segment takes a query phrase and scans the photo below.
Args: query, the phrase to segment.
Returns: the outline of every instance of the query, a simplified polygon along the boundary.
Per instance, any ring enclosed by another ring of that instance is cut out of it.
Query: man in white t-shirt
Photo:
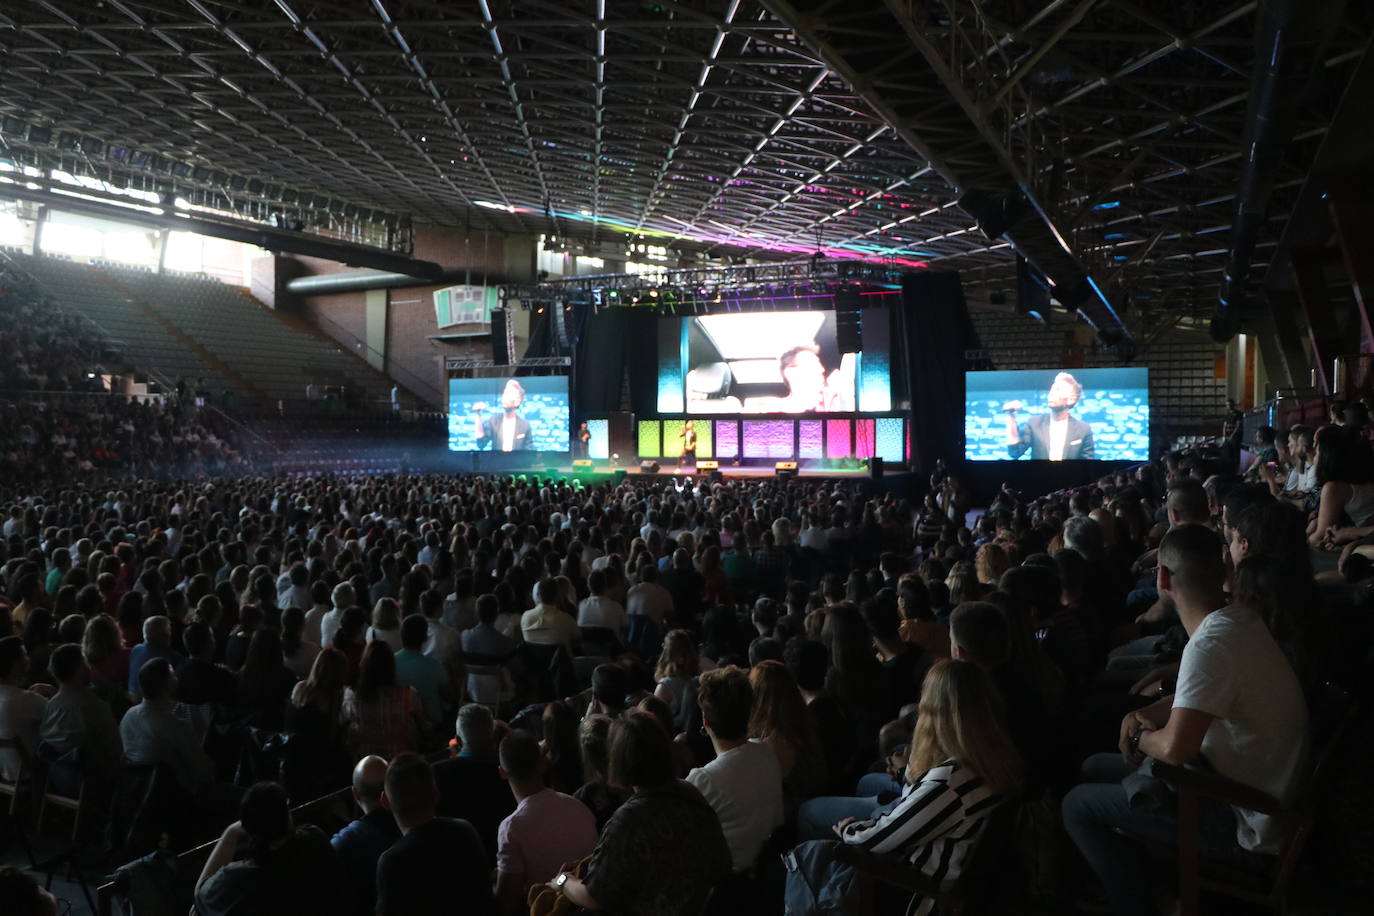
[[[627,594],[627,610],[629,615],[643,615],[651,619],[661,628],[666,618],[672,615],[674,608],[673,598],[668,590],[658,583],[658,569],[647,562],[640,570],[640,583],[630,588]]]
[[[628,626],[628,615],[624,607],[614,600],[606,596],[606,574],[600,570],[594,570],[588,578],[588,585],[591,595],[579,604],[577,623],[579,627],[605,628],[622,635]]]
[[[1190,639],[1182,654],[1176,693],[1126,716],[1121,726],[1121,755],[1096,755],[1084,763],[1085,783],[1070,791],[1062,805],[1066,829],[1104,885],[1114,912],[1126,916],[1154,914],[1152,887],[1144,850],[1113,832],[1117,826],[1136,836],[1175,842],[1178,828],[1174,812],[1132,806],[1120,781],[1148,757],[1175,765],[1206,764],[1220,774],[1284,802],[1305,770],[1309,735],[1308,711],[1300,683],[1277,643],[1252,609],[1227,604],[1221,537],[1208,527],[1192,524],[1172,527],[1159,547],[1158,591],[1172,599]],[[1279,851],[1280,827],[1263,814],[1203,800],[1199,810],[1200,847],[1204,855],[1245,863]]]
[[[716,753],[714,761],[690,771],[686,780],[699,790],[717,815],[737,873],[753,867],[769,837],[784,821],[781,767],[775,753],[765,742],[748,739],[748,725],[753,699],[752,689],[746,674],[734,667],[707,672],[701,676],[698,697],[703,725]]]
[[[331,594],[333,609],[324,614],[320,622],[320,647],[329,648],[341,622],[342,613],[350,607],[358,604],[355,590],[349,582],[343,582],[335,586]]]

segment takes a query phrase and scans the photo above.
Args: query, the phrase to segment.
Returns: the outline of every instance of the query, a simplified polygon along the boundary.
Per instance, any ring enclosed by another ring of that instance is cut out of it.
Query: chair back
[[[84,777],[80,748],[76,747],[63,751],[44,741],[40,741],[37,751],[37,758],[44,762],[47,772],[47,786],[45,791],[68,798],[76,798],[80,796]]]
[[[1309,693],[1308,700],[1311,741],[1308,778],[1302,783],[1299,796],[1295,799],[1294,808],[1300,815],[1309,816],[1313,813],[1319,796],[1324,789],[1323,781],[1340,744],[1357,711],[1357,705],[1349,692],[1331,682],[1324,682]]]
[[[522,644],[521,652],[525,659],[528,671],[534,676],[537,699],[545,700],[569,696],[577,692],[576,680],[569,652],[562,646],[527,643]]]

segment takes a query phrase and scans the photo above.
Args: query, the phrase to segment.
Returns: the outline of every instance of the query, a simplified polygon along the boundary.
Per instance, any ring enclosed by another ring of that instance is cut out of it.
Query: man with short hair
[[[516,801],[515,810],[499,825],[498,838],[496,896],[503,909],[510,913],[521,912],[530,886],[546,883],[555,877],[564,863],[577,862],[590,854],[597,841],[596,820],[590,809],[577,799],[547,787],[545,781],[547,762],[536,738],[526,730],[514,730],[502,741],[499,748],[500,771]]]
[[[305,612],[305,625],[303,636],[305,642],[318,646],[322,646],[321,640],[323,618],[331,610],[330,589],[327,583],[323,580],[314,582],[310,587],[311,607]]]
[[[475,916],[491,916],[496,912],[486,856],[476,830],[465,820],[436,816],[439,795],[430,765],[417,754],[402,754],[388,766],[385,778],[384,802],[395,818],[402,837],[381,855],[377,869],[377,915],[384,916],[448,916],[456,910]]]
[[[573,617],[558,607],[559,585],[555,579],[547,577],[540,581],[537,588],[538,606],[524,612],[520,622],[522,634],[525,642],[537,645],[560,645],[570,649],[580,638],[580,632]]]
[[[639,570],[640,582],[629,589],[627,595],[627,613],[629,617],[641,615],[651,620],[661,631],[666,621],[674,616],[674,601],[671,593],[658,582],[659,576],[657,568],[651,563],[645,563]]]
[[[25,754],[31,757],[36,753],[40,726],[49,701],[37,692],[21,688],[29,669],[29,660],[22,638],[14,635],[0,639],[0,739],[17,739]],[[0,749],[0,778],[13,782],[18,777],[22,759],[11,748]]]
[[[377,893],[377,865],[381,855],[401,837],[392,813],[382,803],[387,762],[376,755],[364,757],[356,764],[352,778],[352,794],[363,815],[351,822],[332,837],[330,842],[342,865],[356,904],[352,909],[360,915],[375,913]]]
[[[707,672],[701,676],[697,697],[702,713],[702,724],[716,754],[714,761],[690,771],[686,780],[697,788],[716,813],[731,854],[733,870],[740,873],[754,866],[767,839],[783,822],[784,816],[781,767],[776,755],[767,743],[748,738],[748,725],[753,702],[753,691],[746,674],[735,667]]]
[[[628,674],[621,665],[611,662],[599,664],[593,671],[591,681],[591,689],[592,697],[586,712],[587,716],[601,714],[616,718],[625,711],[628,688]]]
[[[109,706],[90,690],[90,673],[79,644],[64,644],[53,651],[50,661],[50,669],[59,686],[56,694],[47,702],[39,730],[40,739],[61,754],[78,749],[83,776],[92,783],[111,784],[122,755],[118,726]]]
[[[434,765],[433,777],[439,793],[438,813],[446,817],[462,818],[472,824],[481,840],[488,862],[494,865],[496,861],[498,828],[503,819],[513,811],[515,804],[500,775],[497,756],[497,742],[492,712],[480,704],[468,703],[459,710],[456,720],[456,730],[461,749],[457,755]]]
[[[214,767],[192,725],[176,714],[174,698],[178,681],[167,658],[156,658],[144,664],[138,673],[142,702],[127,711],[120,724],[120,735],[126,759],[136,765],[165,765],[171,769],[182,789],[192,796],[198,796],[208,790],[214,780]]]
[[[589,597],[579,604],[577,623],[579,627],[593,627],[611,630],[618,635],[623,635],[628,626],[628,616],[623,606],[613,599],[607,596],[607,576],[603,570],[593,570],[588,578]]]
[[[155,615],[147,618],[143,623],[143,634],[144,642],[133,647],[130,652],[128,687],[129,692],[136,697],[141,696],[138,680],[138,673],[144,664],[154,659],[166,659],[174,668],[181,663],[181,656],[171,646],[171,621],[167,616]]]
[[[1262,620],[1252,609],[1227,604],[1222,538],[1201,524],[1172,527],[1159,546],[1158,588],[1171,599],[1190,638],[1183,651],[1175,693],[1124,717],[1120,732],[1120,755],[1098,754],[1083,763],[1085,782],[1065,796],[1062,807],[1066,829],[1103,884],[1115,912],[1124,916],[1153,916],[1152,885],[1141,848],[1116,833],[1117,827],[1147,839],[1173,842],[1177,835],[1176,815],[1170,811],[1133,806],[1120,782],[1148,757],[1181,767],[1202,758],[1221,775],[1284,802],[1295,786],[1307,757],[1309,724],[1305,699],[1297,676]],[[1280,852],[1281,827],[1271,816],[1202,799],[1198,810],[1201,854],[1250,867],[1267,865],[1261,855]]]
[[[445,718],[443,713],[446,702],[455,699],[450,687],[446,670],[439,661],[424,654],[422,650],[429,633],[428,622],[423,615],[413,614],[403,620],[401,626],[401,650],[394,654],[396,684],[414,688],[420,697],[422,708],[428,722],[435,726],[441,725]]]
[[[881,658],[880,673],[889,701],[888,718],[893,718],[902,707],[919,699],[923,680],[932,663],[930,655],[919,645],[900,639],[900,623],[894,601],[889,593],[864,603],[862,614],[871,634],[874,647]]]

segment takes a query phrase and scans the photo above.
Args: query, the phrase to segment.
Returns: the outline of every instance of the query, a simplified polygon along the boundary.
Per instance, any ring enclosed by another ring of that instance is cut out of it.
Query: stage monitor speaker
[[[703,473],[716,470],[719,466],[719,461],[710,459],[705,459],[696,461],[695,468],[698,473]]]
[[[877,456],[869,458],[869,465],[870,475],[872,480],[882,480],[884,471],[884,459]]]
[[[660,469],[660,465],[657,461],[649,459],[641,460],[640,467],[641,474],[648,474],[650,475],[659,473]]]
[[[857,290],[851,287],[846,287],[837,291],[835,295],[836,327],[836,342],[841,354],[862,352],[862,338],[861,301]]]
[[[798,467],[797,461],[780,461],[775,463],[775,471],[796,471]]]
[[[510,365],[512,357],[512,338],[513,326],[506,308],[492,308],[491,313],[491,341],[493,362],[499,365]]]
[[[593,461],[588,458],[580,458],[573,461],[573,468],[576,470],[591,470],[593,467]]]

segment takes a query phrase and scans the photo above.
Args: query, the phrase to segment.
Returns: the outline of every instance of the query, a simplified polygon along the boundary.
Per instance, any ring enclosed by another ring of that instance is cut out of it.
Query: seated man
[[[473,825],[481,840],[489,866],[496,863],[498,829],[501,823],[515,809],[515,803],[499,772],[494,724],[491,712],[480,704],[467,704],[460,709],[456,721],[456,730],[461,747],[458,755],[433,765],[433,777],[439,792],[438,811],[441,816],[464,819]]]
[[[352,793],[363,815],[347,825],[332,837],[330,842],[344,870],[345,880],[349,882],[350,899],[355,905],[349,908],[361,916],[375,913],[377,892],[376,883],[377,863],[383,853],[401,837],[392,813],[382,805],[382,799],[387,762],[379,756],[368,756],[359,761],[353,772]]]
[[[181,788],[191,796],[199,796],[208,790],[214,779],[214,765],[202,747],[193,726],[176,714],[174,698],[178,683],[170,661],[165,658],[156,658],[144,664],[137,674],[143,700],[127,712],[120,724],[120,735],[126,759],[135,765],[165,765],[174,773]]]
[[[25,681],[30,666],[22,638],[14,635],[0,639],[0,739],[17,739],[25,754],[32,757],[36,751],[40,726],[49,700],[35,691],[22,689],[20,685]],[[22,760],[19,755],[8,749],[0,749],[0,777],[10,782],[18,778]]]
[[[60,753],[79,750],[82,772],[86,779],[107,787],[111,785],[122,755],[119,728],[109,706],[90,690],[90,675],[80,645],[66,644],[55,649],[50,660],[50,668],[59,685],[58,691],[47,704],[39,730],[40,739]]]
[[[776,755],[766,742],[748,739],[749,720],[754,698],[748,676],[735,667],[707,672],[701,676],[698,697],[703,724],[717,757],[705,766],[693,769],[686,780],[697,788],[716,813],[731,855],[733,870],[739,873],[754,866],[764,844],[784,818],[781,766]]]
[[[1120,781],[1148,757],[1177,765],[1195,763],[1201,757],[1220,774],[1284,801],[1302,772],[1308,739],[1308,713],[1300,684],[1285,656],[1259,617],[1249,608],[1226,604],[1223,541],[1217,533],[1198,524],[1172,527],[1159,547],[1158,589],[1171,598],[1190,637],[1183,653],[1175,694],[1124,717],[1120,733],[1121,755],[1098,754],[1084,763],[1086,783],[1073,789],[1061,804],[1066,829],[1103,884],[1115,912],[1124,916],[1152,916],[1154,909],[1144,852],[1135,843],[1114,833],[1116,828],[1164,842],[1176,841],[1177,820],[1172,811],[1133,807]],[[1199,814],[1202,855],[1243,863],[1262,860],[1256,854],[1277,853],[1281,828],[1271,817],[1202,799]]]
[[[416,754],[402,754],[388,766],[385,779],[385,803],[394,816],[403,837],[380,856],[377,872],[377,916],[446,916],[457,911],[474,916],[490,916],[496,912],[486,859],[478,834],[468,821],[436,816],[438,796],[430,764]]]
[[[145,663],[156,658],[168,659],[174,667],[180,664],[181,658],[171,645],[171,621],[167,616],[155,615],[147,618],[143,623],[143,642],[132,647],[130,653],[128,691],[136,697],[140,696],[138,680],[138,672]]]
[[[277,783],[260,781],[245,792],[240,807],[240,820],[227,827],[205,864],[195,888],[195,909],[199,916],[237,916],[243,914],[270,916],[308,912],[335,913],[342,902],[342,872],[323,832],[313,826],[294,828],[284,787]]]
[[[561,645],[570,649],[580,640],[580,633],[575,619],[557,606],[559,595],[559,585],[552,577],[546,577],[537,585],[538,606],[524,612],[521,618],[520,625],[525,642],[538,645]]]
[[[537,739],[527,731],[515,730],[502,741],[499,749],[501,772],[517,802],[515,811],[501,823],[498,835],[498,872],[496,888],[497,898],[503,910],[512,913],[524,911],[529,887],[553,880],[565,863],[576,863],[590,854],[597,841],[596,820],[590,809],[576,799],[545,786],[546,761]]]

